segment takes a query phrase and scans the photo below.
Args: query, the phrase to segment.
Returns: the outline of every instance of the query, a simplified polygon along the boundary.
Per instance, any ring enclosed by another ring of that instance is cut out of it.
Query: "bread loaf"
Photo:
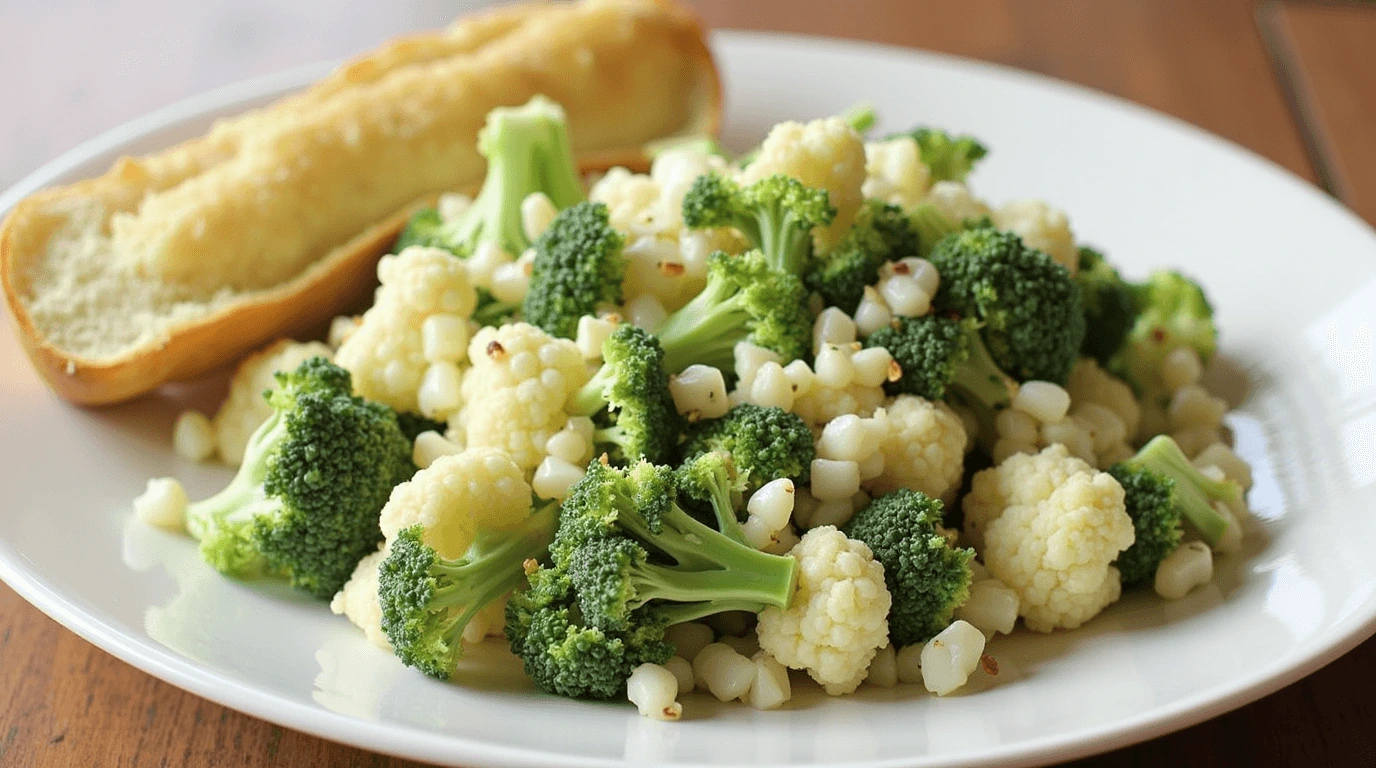
[[[61,395],[79,403],[111,403],[225,363],[276,337],[317,325],[372,291],[376,259],[386,251],[417,200],[478,183],[485,168],[474,141],[488,111],[544,94],[564,106],[574,149],[584,170],[643,164],[643,144],[681,134],[715,134],[719,115],[719,83],[701,30],[693,17],[668,0],[585,0],[579,3],[515,5],[459,22],[444,31],[401,38],[343,66],[304,92],[216,125],[206,136],[143,158],[123,158],[102,177],[37,193],[17,205],[0,228],[0,279],[25,348],[44,377]]]

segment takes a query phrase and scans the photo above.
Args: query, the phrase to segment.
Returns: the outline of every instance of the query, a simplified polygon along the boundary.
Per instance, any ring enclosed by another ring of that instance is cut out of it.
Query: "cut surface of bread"
[[[540,93],[560,103],[568,116],[570,139],[584,171],[644,164],[642,145],[671,135],[716,134],[721,90],[701,29],[692,16],[670,2],[653,0],[585,0],[580,3],[515,5],[459,22],[444,31],[401,38],[342,67],[305,91],[216,125],[206,136],[143,158],[123,158],[102,177],[40,192],[19,203],[0,228],[0,277],[22,341],[42,374],[65,398],[84,403],[112,402],[143,392],[166,380],[189,377],[241,355],[271,339],[317,325],[372,290],[376,260],[390,245],[417,200],[478,183],[486,166],[475,146],[477,133],[492,107],[519,104]]]

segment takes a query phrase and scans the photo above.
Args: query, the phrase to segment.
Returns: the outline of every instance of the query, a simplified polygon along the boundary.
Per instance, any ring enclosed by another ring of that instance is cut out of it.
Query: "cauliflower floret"
[[[965,184],[952,181],[939,181],[931,186],[924,201],[931,204],[948,219],[959,222],[972,218],[979,218],[991,214],[988,205],[974,196]]]
[[[920,150],[916,141],[910,136],[901,136],[889,140],[865,144],[866,166],[867,177],[862,188],[865,199],[878,199],[910,211],[922,202],[927,193],[930,182],[930,169],[920,160]]]
[[[814,229],[814,241],[820,251],[825,251],[837,242],[850,227],[863,200],[863,185],[866,179],[866,161],[864,145],[859,135],[842,117],[831,117],[806,123],[786,122],[775,125],[762,144],[756,158],[742,171],[741,181],[748,184],[775,174],[785,174],[795,178],[806,186],[826,190],[831,204],[838,212],[830,227]]]
[[[438,457],[429,467],[419,471],[408,481],[397,486],[380,513],[380,527],[385,538],[390,542],[402,530],[418,524],[424,526],[423,541],[445,559],[457,559],[467,552],[478,529],[501,529],[525,520],[531,509],[531,490],[520,467],[503,452],[492,448],[470,447],[460,453]]]
[[[852,414],[865,418],[871,417],[883,404],[884,398],[882,387],[870,387],[854,383],[841,388],[834,388],[818,384],[813,386],[806,394],[796,399],[793,405],[792,412],[800,416],[809,427],[820,429],[828,422],[846,414]]]
[[[273,412],[263,395],[265,391],[278,388],[274,373],[293,370],[306,360],[316,356],[331,358],[333,353],[330,347],[320,342],[298,342],[288,339],[282,339],[242,360],[231,380],[228,395],[213,419],[213,424],[218,453],[222,461],[232,466],[240,465],[250,437]]]
[[[1095,403],[1112,411],[1124,424],[1129,436],[1136,435],[1140,424],[1141,409],[1129,385],[1101,368],[1093,358],[1086,357],[1080,359],[1072,369],[1065,388],[1074,404]]]
[[[422,327],[427,319],[436,315],[452,316],[457,320],[465,320],[474,312],[476,293],[464,261],[441,249],[412,246],[397,255],[383,257],[378,264],[379,287],[372,307],[364,314],[358,327],[343,343],[336,354],[336,363],[352,373],[355,392],[363,397],[383,403],[399,411],[415,412],[419,410],[419,391],[424,374],[432,361],[427,359]]]
[[[770,607],[761,613],[756,628],[761,649],[789,668],[804,669],[833,696],[852,693],[864,679],[875,652],[889,641],[887,618],[892,599],[885,586],[883,569],[865,544],[851,540],[834,527],[826,526],[809,530],[790,553],[798,560],[798,587],[789,610]]]
[[[1064,446],[1057,443],[1034,455],[1018,454],[974,476],[972,491],[964,500],[965,534],[980,552],[991,575],[1015,591],[1020,599],[1019,612],[1031,630],[1075,629],[1118,598],[1122,589],[1119,571],[1110,564],[1134,541],[1134,525],[1125,510],[1123,489],[1111,476],[1068,454]]]
[[[480,330],[469,344],[469,358],[472,366],[464,376],[462,388],[464,406],[449,422],[450,439],[470,447],[492,447],[507,452],[529,478],[546,455],[546,442],[562,429],[568,418],[563,409],[567,398],[587,381],[588,372],[577,346],[572,340],[553,338],[525,322]]]
[[[791,410],[815,430],[820,430],[827,423],[845,414],[852,414],[865,418],[871,417],[883,403],[884,397],[882,386],[893,370],[892,356],[882,348],[865,349],[858,341],[846,344],[823,343],[810,369],[801,361],[793,361],[784,370],[792,395]],[[752,382],[752,390],[760,385]]]
[[[1056,262],[1064,266],[1074,275],[1078,269],[1078,251],[1066,214],[1040,200],[1020,200],[1005,204],[994,211],[992,219],[997,227],[1017,234],[1027,246],[1045,252]]]
[[[738,254],[746,243],[731,229],[683,230],[682,197],[697,177],[709,172],[726,172],[727,164],[723,158],[687,148],[664,151],[655,158],[650,175],[634,174],[623,168],[614,168],[595,184],[590,192],[590,200],[607,204],[611,226],[626,234],[626,270],[623,291],[628,302],[644,294],[653,295],[669,312],[679,308],[699,292],[705,284],[707,256],[716,249]]]
[[[865,485],[874,496],[902,488],[919,491],[952,504],[961,482],[967,437],[960,417],[944,403],[934,403],[916,396],[900,395],[887,406],[887,430],[880,447],[884,455],[883,472]]]
[[[330,602],[330,609],[336,615],[343,615],[363,631],[367,640],[378,647],[391,652],[391,645],[381,627],[381,609],[378,593],[378,568],[387,555],[385,548],[380,548],[378,552],[368,555],[358,562],[349,580]]]

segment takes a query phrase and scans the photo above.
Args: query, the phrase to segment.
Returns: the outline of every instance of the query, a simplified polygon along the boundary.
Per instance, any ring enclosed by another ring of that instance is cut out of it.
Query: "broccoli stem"
[[[1198,531],[1205,542],[1212,546],[1218,542],[1231,523],[1213,508],[1213,502],[1221,501],[1227,503],[1239,501],[1241,493],[1239,485],[1226,481],[1215,481],[1203,475],[1190,462],[1173,439],[1162,434],[1152,439],[1133,457],[1123,463],[1144,468],[1175,481],[1172,497],[1172,502]]]
[[[570,415],[590,417],[597,413],[608,405],[606,394],[607,389],[613,384],[616,373],[610,366],[604,364],[570,399],[566,405],[565,409]]]
[[[770,559],[754,558],[752,562],[759,562],[762,566],[753,566],[744,559],[733,557],[724,558],[725,570],[685,571],[676,567],[646,563],[636,567],[631,576],[639,601],[646,602],[657,599],[681,603],[717,601],[786,607],[793,595],[793,559],[766,555]]]
[[[653,530],[647,520],[637,512],[618,516],[619,523],[633,536],[659,550],[677,562],[681,571],[721,571],[721,584],[708,579],[701,588],[706,592],[692,593],[685,591],[681,597],[665,598],[692,602],[716,599],[739,599],[744,594],[762,603],[786,607],[792,595],[796,577],[795,559],[761,552],[698,521],[674,503],[659,520],[658,530]],[[682,582],[664,581],[659,584],[666,590],[678,584],[690,590],[697,584],[696,577],[685,576]],[[748,575],[745,593],[730,593],[731,585],[741,583],[744,575]],[[657,587],[653,581],[647,585],[651,590]],[[713,584],[729,591],[722,593]]]
[[[728,286],[714,286],[710,279],[708,286],[696,297],[668,318],[657,334],[664,352],[664,367],[671,374],[677,373],[693,364],[703,364],[729,371],[734,366],[734,346],[747,336],[751,317],[746,310],[740,293],[734,292],[727,295]]]
[[[1016,393],[1018,385],[997,364],[980,337],[978,329],[972,327],[965,331],[968,342],[968,357],[956,365],[951,384],[962,391],[967,397],[975,399],[978,403],[992,410],[1008,407]]]
[[[462,558],[452,561],[440,560],[431,568],[432,574],[444,585],[435,589],[429,605],[430,609],[459,610],[445,623],[444,634],[457,653],[462,650],[461,636],[464,629],[479,611],[519,585],[525,574],[525,561],[541,558],[551,542],[557,518],[557,505],[550,503],[514,527],[495,530],[480,530],[472,545]]]
[[[759,602],[746,600],[710,600],[688,603],[679,603],[656,606],[655,613],[666,621],[666,626],[690,622],[728,611],[742,611],[757,614],[763,607]]]
[[[719,467],[713,474],[713,482],[707,485],[710,493],[710,503],[713,508],[720,532],[738,543],[745,544],[745,537],[742,525],[737,515],[732,499],[730,480],[726,473],[725,467]]]
[[[280,506],[280,502],[267,497],[264,491],[264,482],[269,470],[268,460],[273,448],[287,438],[287,425],[280,409],[275,411],[252,435],[245,452],[244,459],[231,482],[213,496],[188,505],[186,513],[186,527],[191,536],[201,543],[200,550],[205,560],[221,573],[245,576],[262,569],[265,561],[250,541],[253,519],[259,514],[273,514]]]

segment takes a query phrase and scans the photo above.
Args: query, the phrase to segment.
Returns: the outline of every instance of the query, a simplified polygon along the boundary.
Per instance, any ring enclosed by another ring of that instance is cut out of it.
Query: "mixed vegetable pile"
[[[615,168],[583,191],[558,105],[542,98],[493,111],[479,140],[489,174],[475,198],[450,194],[415,214],[380,267],[375,303],[360,317],[338,318],[327,343],[282,341],[242,364],[219,415],[182,414],[174,440],[181,454],[238,464],[238,475],[214,497],[190,504],[176,480],[156,479],[134,505],[144,521],[189,532],[210,565],[230,576],[280,578],[324,600],[407,665],[446,680],[469,645],[502,636],[540,689],[574,698],[630,698],[648,717],[678,718],[679,695],[697,688],[767,710],[791,698],[790,670],[803,670],[831,695],[916,681],[943,695],[996,668],[985,644],[1022,623],[1038,633],[1078,627],[1135,587],[1176,599],[1211,580],[1214,554],[1239,548],[1251,471],[1229,446],[1224,403],[1199,384],[1217,340],[1210,306],[1199,285],[1171,270],[1131,283],[1099,252],[1077,243],[1064,214],[1039,200],[989,207],[965,183],[987,149],[976,139],[926,127],[866,142],[872,111],[776,126],[758,148],[734,161],[710,141],[663,147],[646,176]]]

